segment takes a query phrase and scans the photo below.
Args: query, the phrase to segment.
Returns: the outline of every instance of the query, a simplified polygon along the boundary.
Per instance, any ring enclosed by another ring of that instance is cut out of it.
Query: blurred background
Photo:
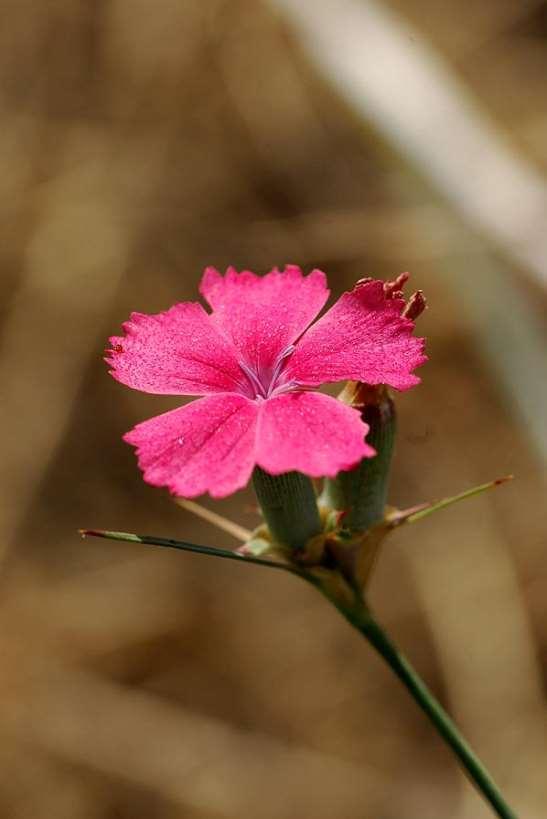
[[[313,590],[274,572],[139,546],[78,539],[78,526],[138,531],[231,547],[237,543],[178,508],[167,494],[144,484],[122,433],[177,402],[130,391],[110,379],[102,359],[105,342],[132,310],[158,312],[178,300],[193,299],[203,267],[234,265],[262,272],[287,262],[326,270],[335,295],[365,275],[388,278],[408,269],[430,302],[418,330],[429,337],[430,363],[422,369],[423,385],[399,397],[400,430],[392,480],[392,503],[411,506],[513,472],[515,482],[394,534],[384,550],[370,591],[376,612],[457,720],[523,818],[540,819],[547,811],[547,554],[545,548],[547,201],[547,2],[492,0],[462,6],[457,0],[231,0],[109,0],[4,0],[0,8],[1,374],[0,814],[8,819],[357,819],[480,819],[489,815],[431,728],[386,668]],[[258,521],[250,491],[209,506],[252,528]]]

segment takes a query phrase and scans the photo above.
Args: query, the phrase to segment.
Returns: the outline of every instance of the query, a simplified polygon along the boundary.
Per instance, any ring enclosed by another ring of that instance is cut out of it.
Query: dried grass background
[[[340,99],[306,56],[282,14],[259,1],[5,0],[0,6],[1,345],[1,526],[0,815],[10,819],[294,819],[307,816],[317,819],[478,819],[489,815],[423,717],[376,658],[312,590],[273,572],[129,545],[78,540],[77,526],[91,526],[171,535],[219,545],[235,544],[178,509],[166,494],[145,485],[120,434],[175,402],[126,390],[109,378],[101,358],[106,339],[134,309],[150,313],[192,297],[203,266],[232,264],[262,271],[287,261],[325,268],[337,293],[363,275],[391,276],[408,268],[431,302],[419,328],[430,337],[431,362],[423,371],[423,386],[399,397],[400,430],[392,488],[393,502],[403,505],[442,496],[511,471],[518,477],[513,484],[396,534],[381,558],[371,593],[377,612],[459,722],[524,818],[541,819],[547,806],[545,481],[538,440],[515,410],[515,396],[496,376],[498,362],[508,361],[532,385],[546,376],[515,356],[501,326],[487,328],[496,345],[487,345],[479,317],[494,301],[510,317],[513,286],[533,316],[546,305],[540,286],[485,239],[481,240],[422,178]],[[401,0],[392,6],[440,50],[492,117],[516,154],[529,158],[540,176],[546,165],[546,4],[488,1],[469,8],[454,1]],[[252,527],[256,520],[249,492],[213,506]],[[497,284],[484,291],[484,258]]]

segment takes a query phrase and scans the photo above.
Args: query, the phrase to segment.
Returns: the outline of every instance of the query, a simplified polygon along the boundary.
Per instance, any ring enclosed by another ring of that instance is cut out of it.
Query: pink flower
[[[197,302],[183,302],[158,315],[133,314],[124,325],[125,337],[112,337],[107,359],[114,377],[130,387],[149,393],[205,397],[137,425],[123,439],[136,447],[140,466],[148,483],[167,487],[177,496],[194,497],[208,491],[214,497],[223,497],[246,485],[256,464],[273,475],[295,470],[314,477],[337,475],[376,453],[364,440],[368,429],[357,410],[315,390],[323,383],[355,380],[375,384],[384,383],[403,391],[420,382],[411,371],[425,361],[423,339],[412,338],[413,321],[402,316],[404,301],[386,290],[382,281],[363,280],[310,327],[329,296],[324,273],[315,269],[306,277],[297,266],[287,266],[283,272],[276,269],[262,277],[229,268],[224,277],[211,267],[205,271],[199,290],[212,309],[210,314]]]

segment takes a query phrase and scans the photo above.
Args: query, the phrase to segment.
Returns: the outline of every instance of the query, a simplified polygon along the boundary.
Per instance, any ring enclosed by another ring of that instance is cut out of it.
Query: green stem
[[[347,619],[369,642],[387,663],[406,688],[416,702],[429,718],[441,736],[453,751],[473,783],[501,819],[517,819],[517,816],[505,801],[498,787],[487,770],[471,748],[461,735],[457,727],[405,657],[397,648],[386,633],[374,619],[368,609],[361,603],[352,608],[347,608],[330,599]]]
[[[275,476],[271,475],[257,466],[253,473],[253,484],[264,518],[273,537],[278,543],[285,544],[294,549],[302,549],[309,540],[321,531],[321,525],[314,488],[310,478],[298,472],[290,472]]]

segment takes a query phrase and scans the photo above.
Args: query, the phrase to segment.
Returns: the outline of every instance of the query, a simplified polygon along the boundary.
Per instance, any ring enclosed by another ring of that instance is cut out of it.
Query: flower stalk
[[[411,696],[432,723],[439,734],[452,750],[472,782],[492,808],[495,814],[502,819],[517,819],[517,815],[506,802],[499,788],[488,771],[473,750],[460,733],[459,729],[440,704],[404,655],[398,649],[386,632],[377,622],[363,600],[357,598],[352,606],[336,601],[322,588],[323,592],[347,620],[369,643],[388,665],[405,687]]]

